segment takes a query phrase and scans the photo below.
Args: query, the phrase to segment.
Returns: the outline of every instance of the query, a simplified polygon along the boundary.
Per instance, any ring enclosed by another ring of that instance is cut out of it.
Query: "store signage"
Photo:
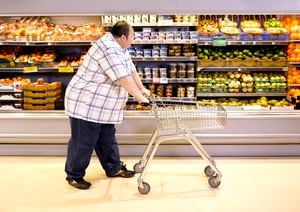
[[[226,38],[225,37],[217,36],[218,37],[214,37],[213,40],[213,46],[226,46]]]
[[[74,68],[72,67],[59,67],[58,72],[61,73],[74,73]]]
[[[24,67],[23,69],[23,73],[31,73],[38,72],[38,70],[37,66],[34,66],[30,67]]]

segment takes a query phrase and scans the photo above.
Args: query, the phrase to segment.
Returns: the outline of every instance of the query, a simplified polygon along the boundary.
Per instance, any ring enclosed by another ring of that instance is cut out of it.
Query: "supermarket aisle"
[[[0,212],[20,211],[24,212],[47,211],[106,211],[110,212],[125,211],[182,211],[233,212],[237,211],[241,212],[268,211],[277,212],[287,211],[292,212],[300,211],[299,197],[300,193],[300,158],[270,158],[266,159],[260,158],[216,158],[217,165],[223,174],[222,183],[219,189],[211,189],[203,172],[206,163],[198,158],[155,158],[144,180],[152,186],[149,195],[140,195],[137,190],[137,177],[130,179],[117,178],[111,179],[106,178],[103,171],[98,166],[97,158],[93,158],[92,162],[88,170],[86,179],[93,183],[91,189],[85,191],[77,190],[67,184],[64,179],[65,175],[63,171],[65,157],[0,157],[0,180],[1,184],[0,195],[1,202],[0,207]],[[123,158],[130,168],[139,158]]]

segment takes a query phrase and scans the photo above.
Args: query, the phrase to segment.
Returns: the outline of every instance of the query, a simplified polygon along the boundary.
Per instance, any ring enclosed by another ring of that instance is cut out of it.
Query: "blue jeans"
[[[74,178],[80,178],[85,176],[85,171],[89,164],[94,149],[97,156],[103,169],[104,169],[107,176],[113,176],[120,170],[121,166],[119,150],[115,135],[116,130],[114,124],[103,124],[85,121],[80,119],[72,118],[70,116],[71,136],[68,146],[67,153],[67,157],[65,167],[65,172],[67,173],[67,177]]]

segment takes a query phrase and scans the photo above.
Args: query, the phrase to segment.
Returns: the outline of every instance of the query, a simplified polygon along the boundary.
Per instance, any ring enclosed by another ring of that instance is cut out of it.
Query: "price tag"
[[[59,67],[58,72],[61,73],[74,73],[74,68],[72,67]]]
[[[167,84],[168,82],[168,78],[160,78],[160,83],[163,84]]]
[[[213,38],[213,46],[226,46],[226,38],[225,37],[217,36]]]
[[[37,66],[34,66],[30,67],[24,67],[23,69],[23,73],[31,73],[38,72],[38,70]]]
[[[152,78],[152,83],[155,84],[160,84],[160,78]]]

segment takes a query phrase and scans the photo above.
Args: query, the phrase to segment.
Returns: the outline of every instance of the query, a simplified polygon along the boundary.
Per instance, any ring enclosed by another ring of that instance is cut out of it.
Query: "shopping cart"
[[[160,144],[165,141],[184,139],[188,141],[199,154],[209,165],[204,168],[204,173],[209,177],[208,182],[212,188],[217,188],[221,182],[221,172],[217,169],[215,161],[211,158],[197,139],[192,133],[193,131],[200,130],[209,130],[222,129],[226,122],[227,116],[226,112],[222,106],[210,104],[204,105],[200,105],[195,101],[188,101],[166,100],[155,95],[150,97],[150,101],[152,104],[152,110],[158,122],[157,127],[153,134],[149,143],[146,148],[141,160],[133,166],[136,173],[140,173],[138,180],[138,189],[141,194],[147,194],[150,190],[150,185],[146,182],[143,179],[146,173],[147,169],[157,150]]]

